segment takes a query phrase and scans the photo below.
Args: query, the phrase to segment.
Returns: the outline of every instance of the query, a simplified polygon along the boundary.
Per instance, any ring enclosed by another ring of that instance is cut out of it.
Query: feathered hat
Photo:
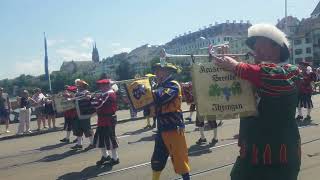
[[[280,58],[281,62],[282,62],[286,61],[289,57],[290,56],[289,47],[289,42],[284,32],[283,32],[275,26],[270,24],[258,24],[251,26],[248,30],[248,39],[246,40],[246,44],[247,44],[249,48],[254,49],[254,47],[256,40],[257,37],[264,37],[269,39],[273,41],[281,47]]]

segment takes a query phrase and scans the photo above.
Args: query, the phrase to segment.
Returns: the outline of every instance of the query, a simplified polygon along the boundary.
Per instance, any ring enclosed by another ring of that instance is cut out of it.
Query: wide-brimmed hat
[[[181,68],[177,66],[173,65],[175,64],[169,63],[160,64],[162,63],[157,63],[155,64],[154,64],[152,68],[153,70],[154,71],[158,69],[164,69],[174,73],[179,73],[181,72]]]
[[[110,84],[111,82],[111,80],[109,79],[102,79],[97,81],[96,80],[96,84]]]
[[[282,62],[287,60],[288,59],[290,55],[289,46],[289,42],[284,32],[283,32],[275,26],[270,24],[258,24],[251,26],[248,30],[248,37],[246,41],[246,45],[247,44],[249,48],[254,49],[254,46],[258,37],[264,37],[269,39],[273,41],[281,47],[280,57],[280,61]]]
[[[77,91],[77,87],[75,86],[68,86],[67,85],[66,90],[72,92],[76,92]]]
[[[80,79],[76,79],[75,81],[75,85],[79,85],[83,87],[86,87],[90,85],[85,81]]]
[[[155,75],[150,73],[148,74],[147,74],[144,76],[150,78],[155,77]]]

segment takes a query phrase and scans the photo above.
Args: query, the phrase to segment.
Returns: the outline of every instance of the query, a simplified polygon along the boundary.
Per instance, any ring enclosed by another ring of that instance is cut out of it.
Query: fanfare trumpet
[[[162,63],[169,59],[184,58],[192,57],[191,58],[193,62],[196,57],[207,57],[211,60],[212,57],[221,57],[225,56],[236,57],[240,58],[241,57],[247,60],[250,56],[254,56],[254,54],[250,52],[246,53],[231,54],[229,53],[219,53],[219,51],[223,51],[225,49],[223,48],[228,48],[228,43],[224,43],[226,44],[214,45],[216,46],[209,45],[208,50],[208,54],[188,54],[180,55],[170,54],[166,53],[165,49],[162,49],[160,53],[160,63]]]

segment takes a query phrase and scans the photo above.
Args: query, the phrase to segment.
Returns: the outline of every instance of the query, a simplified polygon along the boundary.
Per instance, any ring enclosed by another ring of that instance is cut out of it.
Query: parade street
[[[119,143],[119,150],[120,164],[110,167],[111,166],[98,167],[94,164],[101,158],[99,149],[77,151],[71,150],[72,143],[68,144],[60,143],[60,141],[65,135],[63,131],[57,131],[34,136],[6,139],[0,140],[0,179],[11,180],[17,180],[21,179],[25,180],[62,179],[66,180],[89,179],[143,180],[151,179],[152,175],[150,161],[153,150],[155,132],[149,129],[142,129],[146,124],[146,120],[137,120],[118,124],[117,128],[117,132]],[[230,179],[229,174],[238,154],[237,137],[239,125],[239,119],[225,120],[223,124],[218,130],[218,134],[219,142],[213,147],[208,144],[200,146],[194,144],[199,139],[199,133],[193,123],[186,125],[186,137],[189,150],[189,157],[191,168],[192,179],[208,179],[225,180]],[[312,113],[313,121],[311,125],[300,128],[302,144],[302,165],[299,177],[302,180],[313,180],[320,175],[320,126],[316,125],[320,123],[320,95],[313,96],[315,107]],[[170,160],[168,160],[166,168],[161,175],[161,179],[178,179],[181,177],[175,174]],[[206,129],[206,137],[210,142],[213,134],[212,130]],[[118,113],[118,119],[128,118],[126,113]],[[59,118],[57,125],[62,126],[63,119]],[[89,140],[84,138],[84,146],[88,146]],[[185,111],[189,106],[183,105]],[[189,113],[188,112],[184,114],[185,118]],[[12,131],[15,126],[11,125]],[[0,137],[4,137],[3,133]],[[195,113],[193,119],[195,119]]]

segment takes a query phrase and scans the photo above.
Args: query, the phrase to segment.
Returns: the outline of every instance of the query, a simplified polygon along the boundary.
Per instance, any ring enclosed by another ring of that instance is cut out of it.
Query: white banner
[[[201,116],[216,115],[220,120],[221,116],[224,119],[234,118],[237,114],[250,115],[256,113],[256,104],[255,97],[253,91],[252,85],[247,81],[240,79],[232,73],[224,70],[221,68],[216,66],[211,62],[204,62],[206,63],[192,64],[192,79],[196,102],[198,111]]]

